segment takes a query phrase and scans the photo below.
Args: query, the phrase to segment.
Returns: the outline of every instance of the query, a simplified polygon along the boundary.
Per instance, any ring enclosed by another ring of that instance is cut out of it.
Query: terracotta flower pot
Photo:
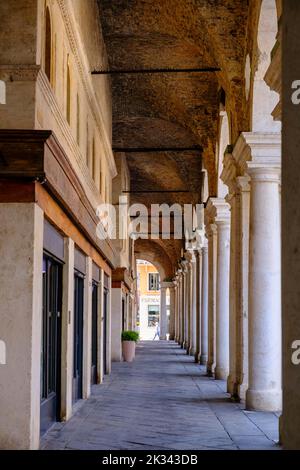
[[[122,347],[123,357],[126,362],[132,362],[135,356],[135,349],[136,345],[135,341],[122,341]]]

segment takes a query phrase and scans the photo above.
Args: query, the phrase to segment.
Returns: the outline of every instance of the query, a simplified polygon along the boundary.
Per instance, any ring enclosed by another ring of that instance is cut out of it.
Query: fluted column
[[[208,247],[204,246],[201,251],[202,251],[202,264],[201,287],[201,326],[200,330],[201,334],[200,343],[200,352],[199,361],[201,365],[206,365],[208,358]]]
[[[215,379],[227,380],[229,372],[229,278],[230,256],[230,217],[229,206],[225,201],[215,200],[213,202],[216,208],[216,215],[215,219],[218,234],[217,239],[217,245],[218,249],[217,258],[217,276],[216,299],[216,358]]]

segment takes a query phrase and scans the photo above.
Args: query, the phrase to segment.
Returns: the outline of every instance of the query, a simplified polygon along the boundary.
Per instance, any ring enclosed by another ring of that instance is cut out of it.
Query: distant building
[[[143,260],[137,260],[137,273],[138,279],[137,284],[139,303],[139,311],[138,315],[139,321],[140,336],[142,340],[153,340],[155,333],[155,328],[156,322],[160,322],[160,279],[159,274],[155,266],[148,262]],[[170,298],[167,294],[167,314],[169,317],[169,310]]]

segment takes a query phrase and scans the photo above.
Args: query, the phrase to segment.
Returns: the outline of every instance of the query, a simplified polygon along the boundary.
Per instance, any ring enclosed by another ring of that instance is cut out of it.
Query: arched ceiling
[[[201,201],[202,157],[208,173],[210,192],[214,194],[216,186],[215,144],[217,139],[220,87],[224,89],[231,102],[232,109],[239,111],[243,94],[243,69],[249,0],[98,0],[102,29],[107,51],[110,70],[173,68],[219,68],[219,72],[143,74],[115,74],[111,75],[113,110],[113,147],[123,148],[181,148],[199,146],[203,150],[175,152],[127,152],[126,157],[131,177],[131,202],[158,203],[195,203]],[[166,250],[170,250],[170,241],[161,241]],[[173,254],[178,252],[178,241],[174,240]]]

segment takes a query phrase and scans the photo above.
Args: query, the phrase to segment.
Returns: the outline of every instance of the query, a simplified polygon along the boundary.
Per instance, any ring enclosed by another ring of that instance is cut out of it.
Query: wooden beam
[[[220,67],[213,67],[191,68],[172,68],[162,67],[164,68],[132,69],[123,69],[101,70],[94,70],[90,73],[93,75],[112,75],[133,74],[151,74],[182,73],[212,73],[221,71]]]

